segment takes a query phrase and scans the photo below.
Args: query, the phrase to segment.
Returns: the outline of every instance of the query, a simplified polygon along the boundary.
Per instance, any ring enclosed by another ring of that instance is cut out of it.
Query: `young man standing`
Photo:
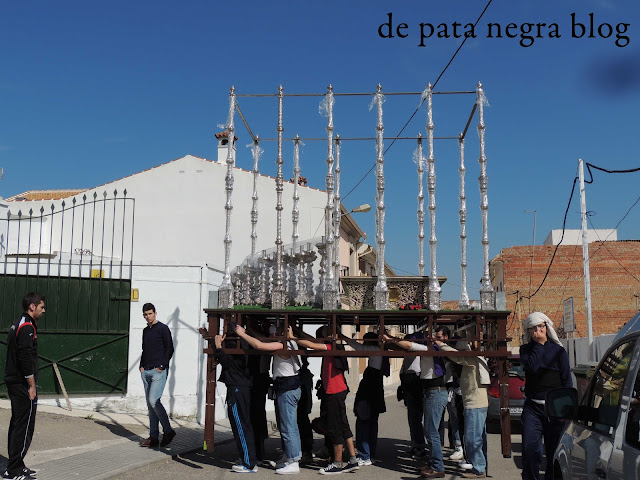
[[[426,466],[420,469],[421,478],[444,478],[445,476],[443,456],[439,430],[441,420],[448,401],[448,394],[444,379],[445,371],[444,359],[440,357],[420,356],[420,378],[423,390],[423,400],[424,430],[430,446],[430,456]],[[384,334],[384,340],[395,341],[395,346],[410,351],[440,350],[436,345],[430,346],[415,341],[399,340]]]
[[[298,405],[301,395],[301,378],[299,372],[301,368],[300,356],[293,354],[275,354],[274,352],[283,350],[283,344],[279,342],[264,342],[248,334],[242,326],[235,325],[235,333],[252,347],[258,350],[271,352],[273,356],[273,387],[276,393],[276,403],[279,414],[279,426],[285,450],[284,455],[276,464],[276,474],[299,474],[299,462],[302,456],[300,435],[297,420],[297,413]],[[286,350],[298,350],[297,344],[289,339],[286,343]]]
[[[145,303],[142,308],[143,316],[147,322],[147,327],[143,330],[142,351],[141,360],[139,366],[144,387],[148,410],[150,429],[150,437],[140,442],[140,446],[145,447],[167,446],[175,438],[176,433],[171,426],[165,409],[161,402],[161,399],[166,382],[168,373],[169,363],[174,351],[171,333],[166,325],[158,321],[155,306],[150,303]],[[159,423],[162,424],[163,432],[162,441],[159,441]]]
[[[320,474],[337,474],[354,471],[359,469],[353,437],[347,418],[345,401],[348,393],[347,385],[343,373],[344,369],[339,368],[335,356],[323,356],[322,361],[321,377],[325,395],[327,417],[326,421],[330,439],[333,446],[333,462],[324,468],[320,469]],[[320,343],[296,327],[296,334],[306,338],[295,338],[291,327],[289,327],[288,338],[296,341],[298,345],[313,350],[324,351],[332,349],[332,345],[328,343]],[[342,462],[343,456],[343,446],[346,442],[349,456],[349,462]],[[322,336],[327,336],[325,331]]]
[[[6,367],[4,379],[10,400],[12,413],[8,433],[8,458],[7,468],[2,477],[8,479],[33,479],[36,472],[26,467],[23,460],[26,455],[33,437],[37,404],[37,393],[36,389],[38,368],[37,322],[45,312],[45,297],[37,293],[33,292],[25,295],[22,301],[22,305],[24,313],[10,328],[7,339],[7,352]]]

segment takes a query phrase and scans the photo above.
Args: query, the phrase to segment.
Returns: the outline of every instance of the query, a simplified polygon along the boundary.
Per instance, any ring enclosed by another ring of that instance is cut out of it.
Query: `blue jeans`
[[[443,413],[448,401],[448,392],[444,389],[428,389],[424,391],[424,401],[423,406],[425,435],[430,444],[430,457],[429,466],[435,471],[440,472],[444,472],[444,466],[441,442],[439,432],[439,428]]]
[[[301,387],[294,389],[277,393],[277,405],[280,417],[280,432],[284,444],[285,454],[289,461],[299,461],[302,457],[301,446],[301,442],[297,420],[297,411],[298,405],[301,395]]]
[[[356,417],[356,443],[357,449],[360,454],[362,459],[369,460],[376,454],[378,435],[378,426],[379,414],[371,414],[370,418],[366,420],[362,420]]]
[[[473,472],[482,474],[486,472],[487,465],[486,450],[486,444],[487,440],[486,433],[487,406],[482,408],[464,409],[465,434],[464,432],[465,450],[468,460],[473,466]],[[526,454],[527,453],[523,453],[523,458]]]
[[[166,434],[173,431],[170,424],[167,413],[160,400],[167,380],[167,370],[159,372],[155,369],[145,370],[141,373],[148,408],[148,412],[150,427],[150,437],[156,439],[159,437],[159,423],[162,423],[163,433]]]

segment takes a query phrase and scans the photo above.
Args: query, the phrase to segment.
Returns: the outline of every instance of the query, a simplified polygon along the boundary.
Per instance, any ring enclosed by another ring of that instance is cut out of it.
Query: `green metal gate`
[[[0,392],[7,391],[3,381],[6,353],[6,332],[22,313],[21,300],[25,293],[35,290],[46,297],[46,313],[38,322],[39,368],[38,390],[40,394],[62,393],[53,367],[56,363],[68,394],[92,394],[125,393],[127,387],[129,326],[131,289],[133,213],[133,199],[128,199],[123,197],[97,199],[97,194],[89,203],[84,195],[82,204],[73,200],[70,209],[63,200],[59,212],[51,204],[51,214],[45,215],[43,207],[35,217],[31,208],[28,216],[8,214],[4,222],[0,219],[0,330]]]

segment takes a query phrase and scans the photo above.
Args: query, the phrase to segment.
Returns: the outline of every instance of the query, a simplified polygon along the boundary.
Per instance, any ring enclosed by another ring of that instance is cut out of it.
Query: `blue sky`
[[[387,92],[418,92],[437,79],[463,38],[453,38],[451,22],[474,23],[486,4],[485,0],[307,1],[221,1],[0,2],[0,167],[5,168],[0,193],[4,198],[30,189],[89,188],[189,154],[214,159],[216,155],[215,131],[227,120],[229,86],[235,85],[238,93],[275,93],[281,83],[287,93],[323,93],[330,82],[337,92],[373,92],[379,82]],[[492,258],[504,247],[531,244],[533,219],[526,209],[537,210],[536,244],[541,244],[551,229],[560,228],[579,158],[608,169],[626,169],[640,166],[637,143],[640,105],[640,8],[636,2],[603,0],[570,1],[494,0],[474,32],[437,85],[435,91],[473,90],[482,81],[490,106],[485,109],[489,186],[489,238]],[[387,193],[387,261],[401,272],[417,273],[416,204],[417,176],[412,158],[415,142],[398,141],[386,155]],[[455,300],[459,295],[458,162],[456,141],[436,141],[438,273],[450,277],[443,297]],[[624,175],[597,174],[594,184],[587,186],[587,203],[593,227],[613,228],[637,199],[640,173]],[[469,293],[476,299],[481,261],[476,120],[468,133],[467,166]],[[337,97],[334,124],[341,137],[375,136],[375,113],[368,110],[371,97]],[[324,136],[325,119],[318,113],[319,98],[288,98],[285,102],[285,136]],[[473,96],[439,96],[434,99],[435,135],[455,136],[463,129],[474,102]],[[374,142],[343,142],[342,193],[348,192],[375,162]],[[240,98],[240,104],[254,132],[264,138],[275,137],[275,99]],[[397,134],[418,105],[418,97],[387,96],[385,106],[385,137]],[[301,156],[303,173],[315,187],[324,188],[326,143],[306,142]],[[527,48],[520,45],[521,23],[557,23],[561,38],[547,38],[549,27]],[[375,178],[372,174],[344,201],[348,207],[374,202]],[[635,207],[619,228],[619,239],[640,239],[640,207]],[[378,28],[392,12],[394,24],[406,23],[407,38],[379,38]],[[450,38],[431,38],[420,48],[420,23],[447,24]],[[236,117],[239,140],[238,166],[250,169],[249,135]],[[590,12],[594,15],[596,38],[571,38],[572,14],[588,28]],[[426,112],[423,106],[402,135],[425,134]],[[487,23],[513,26],[516,37],[487,38]],[[275,174],[275,145],[266,143],[261,169],[266,174]],[[357,216],[372,243],[376,237],[372,213]],[[616,25],[628,22],[628,46],[616,47]],[[579,228],[579,204],[576,196],[569,212],[568,228]],[[611,24],[613,36],[601,39],[596,33],[600,24]],[[285,176],[290,176],[292,145],[285,145]]]

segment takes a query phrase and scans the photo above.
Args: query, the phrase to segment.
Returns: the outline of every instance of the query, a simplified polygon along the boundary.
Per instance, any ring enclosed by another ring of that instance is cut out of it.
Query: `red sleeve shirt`
[[[335,394],[347,390],[347,387],[342,370],[336,368],[335,364],[334,357],[327,356],[323,358],[322,367],[322,377],[324,390],[328,394]],[[329,352],[332,348],[330,344],[326,344],[326,348]]]

